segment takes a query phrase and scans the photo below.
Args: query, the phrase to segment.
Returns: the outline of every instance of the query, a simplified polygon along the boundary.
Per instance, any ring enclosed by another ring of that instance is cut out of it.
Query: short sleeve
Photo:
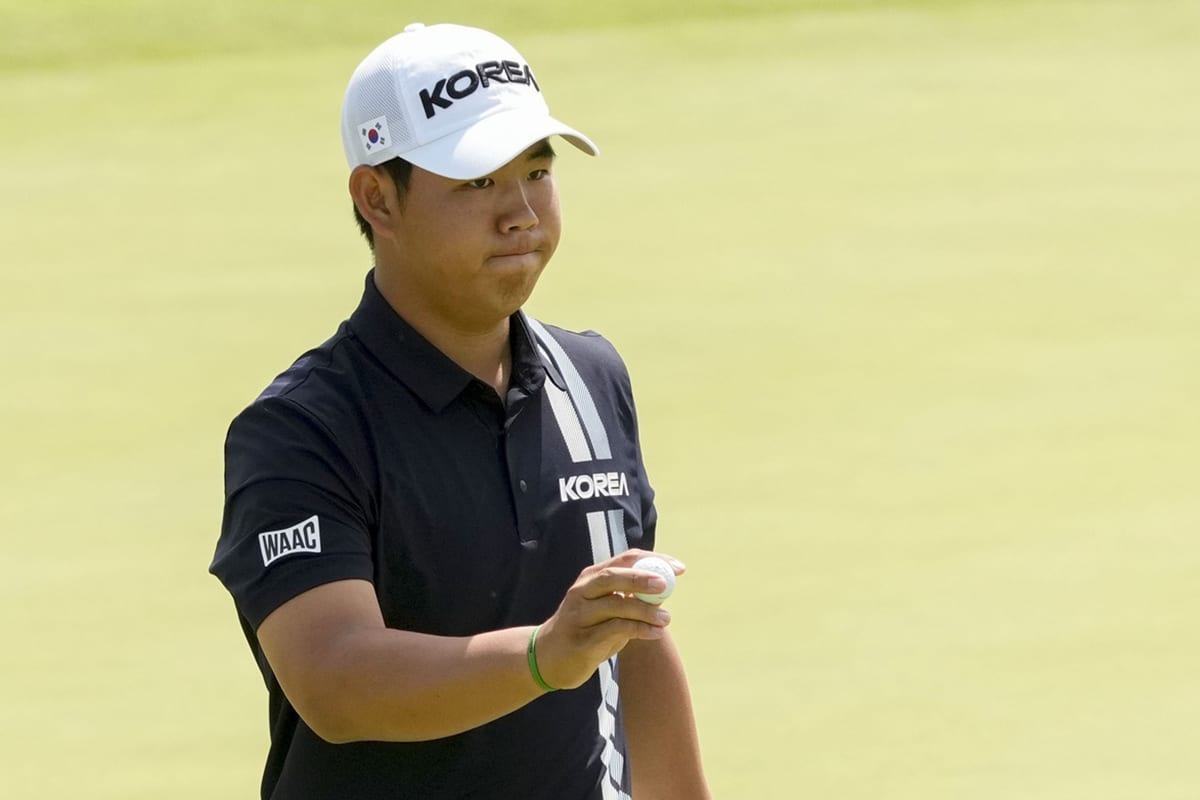
[[[210,569],[232,595],[240,613],[254,630],[274,609],[311,588],[343,579],[373,579],[368,493],[346,445],[303,408],[282,396],[258,401],[233,421],[225,443],[225,502],[221,533]]]

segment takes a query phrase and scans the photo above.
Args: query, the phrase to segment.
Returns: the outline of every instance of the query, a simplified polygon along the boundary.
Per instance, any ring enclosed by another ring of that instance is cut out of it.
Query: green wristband
[[[543,678],[541,674],[537,663],[535,647],[537,634],[541,626],[539,625],[533,628],[529,640],[527,650],[527,657],[530,671],[536,683],[543,691],[547,692],[558,691],[554,687],[550,686]]]

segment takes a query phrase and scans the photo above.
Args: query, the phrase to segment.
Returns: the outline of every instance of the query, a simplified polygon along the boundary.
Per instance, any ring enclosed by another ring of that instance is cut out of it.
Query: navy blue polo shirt
[[[630,547],[653,548],[656,514],[639,447],[635,409],[626,368],[611,344],[595,333],[576,334],[540,324],[520,311],[510,319],[512,371],[506,399],[451,361],[399,317],[378,292],[371,273],[359,307],[326,343],[304,354],[232,422],[226,442],[225,505],[222,529],[211,569],[233,595],[240,622],[268,687],[271,742],[261,796],[275,800],[338,798],[529,798],[627,800],[631,785],[619,701],[619,658],[610,659],[579,689],[549,693],[496,721],[452,737],[417,743],[327,743],[313,733],[284,696],[255,638],[257,627],[272,611],[299,594],[324,583],[347,579],[371,580],[388,627],[450,637],[545,622],[582,569]]]

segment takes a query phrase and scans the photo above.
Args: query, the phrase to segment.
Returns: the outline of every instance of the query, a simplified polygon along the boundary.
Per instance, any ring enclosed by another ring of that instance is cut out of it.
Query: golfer
[[[655,544],[656,513],[640,450],[635,409],[625,366],[606,339],[544,325],[520,311],[560,240],[560,211],[554,175],[555,144],[561,139],[592,155],[598,150],[587,137],[550,116],[536,73],[512,46],[487,31],[453,25],[412,25],[374,50],[353,73],[342,108],[342,133],[356,218],[375,256],[359,305],[329,340],[303,355],[233,421],[226,440],[225,510],[212,570],[233,596],[241,624],[268,688],[271,742],[261,796],[275,800],[498,798],[562,800],[697,799],[708,798],[684,669],[668,632],[669,612],[632,596],[664,589],[663,577],[630,567]]]

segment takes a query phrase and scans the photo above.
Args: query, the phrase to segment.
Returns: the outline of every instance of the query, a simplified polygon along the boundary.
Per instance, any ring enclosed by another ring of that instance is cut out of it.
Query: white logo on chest
[[[597,497],[628,496],[630,494],[625,473],[609,472],[606,473],[585,474],[559,478],[560,499],[564,503],[577,500],[585,500]]]
[[[264,566],[268,566],[273,562],[285,556],[300,552],[321,553],[321,542],[318,516],[314,515],[292,527],[280,530],[264,532],[258,534]]]

